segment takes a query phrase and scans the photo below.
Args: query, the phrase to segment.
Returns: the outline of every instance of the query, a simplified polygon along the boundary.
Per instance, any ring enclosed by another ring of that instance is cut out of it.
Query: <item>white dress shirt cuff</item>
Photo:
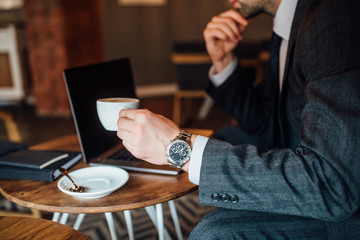
[[[198,135],[195,140],[191,155],[191,159],[189,165],[189,180],[194,184],[199,185],[200,175],[200,171],[201,169],[203,152],[208,140],[206,137]]]
[[[237,66],[238,62],[236,58],[224,69],[224,70],[219,73],[216,72],[214,67],[212,66],[209,71],[209,77],[211,81],[214,85],[216,87],[218,87],[225,82],[228,78],[234,71]]]

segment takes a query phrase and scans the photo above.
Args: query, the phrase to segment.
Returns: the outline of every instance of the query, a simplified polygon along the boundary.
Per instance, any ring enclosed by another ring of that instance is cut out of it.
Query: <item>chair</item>
[[[208,71],[211,64],[211,59],[207,54],[205,44],[201,42],[185,42],[181,43],[175,43],[173,47],[172,62],[174,64],[177,77],[178,89],[175,93],[174,97],[173,116],[173,121],[179,125],[181,120],[182,102],[183,99],[203,98],[205,100],[202,106],[198,116],[199,119],[204,119],[206,116],[212,104],[212,100],[208,96],[204,90],[206,88],[208,80]]]
[[[173,121],[179,125],[181,124],[182,99],[204,98],[204,101],[199,112],[198,117],[201,120],[205,119],[213,104],[211,99],[204,90],[208,83],[208,72],[212,62],[206,51],[205,43],[201,42],[183,42],[174,44],[172,56],[172,63],[174,64],[177,77],[178,89],[175,93],[174,97],[173,116]],[[245,69],[244,73],[249,77],[254,78],[254,84],[258,84],[261,80],[263,75],[262,71],[264,62],[268,61],[269,57],[268,51],[266,50],[267,42],[262,42],[258,43],[243,43],[234,51],[239,60],[240,65]]]
[[[7,134],[8,140],[11,141],[17,142],[21,142],[21,136],[19,132],[17,124],[15,122],[10,114],[6,112],[2,111],[0,111],[0,121],[3,121]]]
[[[5,27],[1,25],[0,30],[0,84],[0,100],[21,100],[25,97],[24,86],[24,80],[23,71],[21,63],[21,56],[20,51],[21,45],[19,41],[18,34],[16,27],[12,24]]]
[[[8,140],[10,141],[17,142],[21,142],[21,136],[17,125],[10,114],[6,112],[0,110],[0,120],[4,123],[7,134]],[[29,217],[29,216],[37,218],[42,218],[41,213],[39,210],[31,209],[31,213],[26,213],[15,211],[10,211],[0,210],[0,216],[8,216]]]

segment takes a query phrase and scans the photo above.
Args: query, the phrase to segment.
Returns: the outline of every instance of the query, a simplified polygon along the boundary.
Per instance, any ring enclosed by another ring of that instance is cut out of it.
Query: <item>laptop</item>
[[[136,158],[124,147],[114,131],[108,131],[103,128],[97,115],[96,106],[96,100],[100,98],[117,97],[136,98],[135,88],[132,73],[131,64],[129,58],[120,59],[109,61],[83,66],[65,69],[63,75],[75,125],[85,163],[92,165],[108,165],[117,166],[127,170],[172,175],[177,175],[180,171],[174,168],[167,166],[158,166]]]

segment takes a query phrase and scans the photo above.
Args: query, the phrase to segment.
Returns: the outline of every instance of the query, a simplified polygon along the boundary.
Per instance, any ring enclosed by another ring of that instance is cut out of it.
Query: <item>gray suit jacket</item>
[[[251,82],[241,78],[240,66],[223,85],[217,88],[210,86],[208,92],[215,100],[220,105],[236,118],[248,132],[256,134],[272,133],[269,139],[272,149],[266,152],[260,152],[256,146],[250,145],[235,146],[213,139],[209,140],[204,152],[200,177],[199,192],[201,204],[228,208],[269,212],[303,216],[324,220],[337,221],[349,218],[357,211],[360,205],[360,16],[360,0],[299,0],[292,28],[281,96],[277,99],[274,89],[276,84],[265,78],[259,87],[254,87]],[[278,128],[274,129],[274,124],[278,124]]]

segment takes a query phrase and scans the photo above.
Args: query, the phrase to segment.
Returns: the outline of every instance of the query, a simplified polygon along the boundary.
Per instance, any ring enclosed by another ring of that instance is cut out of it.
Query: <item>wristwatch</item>
[[[190,148],[191,140],[191,135],[193,134],[184,130],[181,130],[178,136],[177,136],[172,140],[170,142],[167,146],[166,149],[166,155],[168,163],[170,166],[176,168],[176,169],[180,169],[184,164],[190,160],[191,152],[191,146]]]

